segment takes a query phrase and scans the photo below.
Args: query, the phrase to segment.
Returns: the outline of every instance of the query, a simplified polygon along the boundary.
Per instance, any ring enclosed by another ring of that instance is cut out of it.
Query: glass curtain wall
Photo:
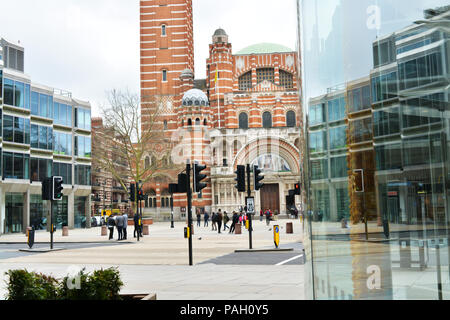
[[[305,205],[306,296],[311,299],[385,299],[450,299],[449,241],[450,203],[449,143],[450,139],[450,26],[450,6],[447,0],[412,0],[408,1],[374,0],[298,0],[303,74],[302,78],[305,148],[303,184],[305,188]]]

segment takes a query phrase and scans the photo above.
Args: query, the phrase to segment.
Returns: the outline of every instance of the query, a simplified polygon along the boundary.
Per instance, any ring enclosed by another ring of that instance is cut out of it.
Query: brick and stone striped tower
[[[140,37],[141,59],[141,95],[144,101],[156,101],[162,113],[161,122],[164,122],[169,133],[177,128],[177,117],[175,107],[181,104],[181,99],[183,91],[183,84],[180,76],[183,70],[188,69],[194,72],[194,54],[193,29],[192,0],[141,0],[140,5]],[[151,103],[144,103],[142,107],[143,127],[145,126],[145,114],[151,112]]]
[[[210,106],[214,114],[214,118],[213,122],[215,128],[224,128],[227,120],[227,115],[224,97],[226,93],[232,92],[233,86],[233,68],[232,45],[228,41],[228,36],[223,29],[219,28],[215,32],[212,38],[212,44],[209,45],[209,51],[210,55],[207,61],[207,86],[209,93]]]

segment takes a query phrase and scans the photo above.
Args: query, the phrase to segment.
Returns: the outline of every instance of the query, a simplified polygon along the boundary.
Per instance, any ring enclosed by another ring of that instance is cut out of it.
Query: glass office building
[[[432,0],[391,1],[385,0],[328,0],[298,0],[303,74],[303,108],[305,112],[303,178],[305,210],[306,296],[311,299],[450,299],[450,251],[449,247],[450,199],[449,147],[450,139],[450,8],[448,1]]]
[[[35,83],[24,72],[24,48],[0,38],[0,41],[0,187],[0,234],[24,232],[26,228],[31,226],[38,230],[49,229],[50,203],[42,200],[42,182],[45,178],[53,176],[62,176],[64,181],[64,197],[53,208],[57,229],[65,226],[72,228],[83,228],[89,225],[86,221],[90,218],[91,170],[91,107],[89,103],[73,98],[71,93]]]

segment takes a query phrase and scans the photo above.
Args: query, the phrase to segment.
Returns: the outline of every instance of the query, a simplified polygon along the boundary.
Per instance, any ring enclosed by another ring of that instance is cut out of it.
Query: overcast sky
[[[2,2],[0,13],[0,36],[13,43],[19,42],[25,49],[25,72],[31,76],[31,81],[72,92],[74,97],[92,102],[93,115],[98,115],[98,107],[105,103],[105,92],[112,89],[128,88],[132,92],[139,93],[139,0],[15,0]],[[196,78],[205,78],[205,63],[208,56],[208,45],[215,30],[220,27],[226,31],[235,52],[247,46],[261,42],[272,42],[284,45],[294,49],[296,44],[296,0],[193,0],[194,20],[194,35]]]

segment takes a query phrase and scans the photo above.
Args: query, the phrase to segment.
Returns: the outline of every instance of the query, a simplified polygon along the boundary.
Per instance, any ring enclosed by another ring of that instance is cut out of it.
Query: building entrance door
[[[10,193],[6,193],[6,199],[5,207],[6,211],[5,220],[5,234],[12,233],[18,233],[22,232],[23,228],[23,204],[24,200],[23,194]]]
[[[279,188],[279,184],[264,184],[260,191],[261,205],[261,209],[264,211],[268,209],[269,209],[273,212],[278,211],[279,214],[280,212],[280,207]]]

